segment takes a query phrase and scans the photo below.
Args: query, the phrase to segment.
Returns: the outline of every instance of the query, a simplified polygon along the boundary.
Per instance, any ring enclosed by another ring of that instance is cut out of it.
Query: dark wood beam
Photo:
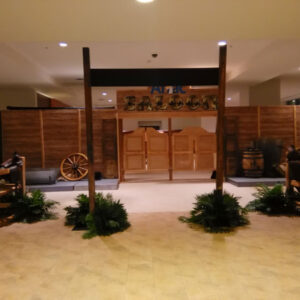
[[[195,85],[210,86],[218,86],[218,78],[219,72],[218,68],[191,68],[187,69],[181,68],[183,69],[91,69],[91,85],[94,86],[169,86],[167,85],[176,86],[180,85],[183,86]]]
[[[120,178],[120,182],[123,182],[124,180],[124,143],[123,126],[123,119],[118,119],[118,129],[119,147],[119,158],[118,156],[119,161],[120,175],[119,173]]]
[[[85,103],[86,125],[86,137],[87,145],[88,167],[88,175],[89,197],[89,204],[90,212],[93,212],[95,207],[95,190],[94,159],[93,136],[93,121],[92,98],[91,90],[90,73],[90,57],[89,48],[83,48],[83,55],[84,77],[84,81]]]
[[[216,182],[216,189],[221,195],[223,192],[224,170],[224,125],[225,103],[226,81],[226,65],[227,49],[227,45],[223,46],[220,46],[219,51],[219,86],[217,114],[217,159]]]
[[[169,180],[172,181],[173,179],[173,155],[172,138],[172,119],[170,118],[168,118],[168,133],[169,151]]]

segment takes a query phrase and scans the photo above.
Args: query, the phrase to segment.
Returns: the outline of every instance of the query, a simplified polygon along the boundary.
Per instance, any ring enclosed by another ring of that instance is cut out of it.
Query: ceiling
[[[132,0],[53,0],[49,1],[33,0],[20,1],[16,0],[8,1],[1,1],[0,20],[0,41],[18,41],[22,42],[43,41],[50,41],[54,42],[62,40],[76,41],[164,41],[222,39],[265,39],[300,38],[300,20],[299,16],[300,6],[300,1],[296,0],[241,0],[156,0],[152,3],[142,4]]]
[[[107,1],[91,0],[57,0],[47,1],[29,0],[25,1],[12,0],[1,3],[0,18],[0,86],[29,86],[54,98],[63,100],[69,104],[78,105],[82,104],[82,46],[91,47],[91,67],[98,68],[215,67],[218,63],[218,52],[217,41],[225,38],[228,42],[228,54],[227,75],[228,83],[233,84],[253,85],[275,77],[290,74],[299,77],[300,57],[300,19],[298,15],[300,8],[300,1],[294,0],[276,1],[264,0],[241,1],[231,0],[157,0],[149,4],[141,4],[133,0],[111,0]],[[58,41],[66,41],[70,45],[66,48],[58,47]],[[151,53],[158,53],[158,58],[152,58]]]

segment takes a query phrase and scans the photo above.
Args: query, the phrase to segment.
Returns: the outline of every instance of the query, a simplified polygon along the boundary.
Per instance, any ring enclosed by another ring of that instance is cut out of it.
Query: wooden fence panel
[[[294,144],[294,111],[293,106],[278,106],[274,107],[270,106],[271,107],[261,107],[261,137],[263,137],[275,139],[279,139],[283,141],[283,146],[285,147],[291,144]]]
[[[78,114],[76,110],[46,110],[42,112],[43,120],[44,141],[45,157],[45,167],[49,167],[58,168],[62,160],[70,154],[78,152]]]
[[[238,148],[241,150],[251,146],[252,145],[252,141],[258,137],[258,116],[257,107],[228,107],[225,112],[225,116],[232,117],[237,117],[237,131],[236,136],[237,134]]]
[[[2,127],[3,157],[3,161],[11,157],[13,152],[16,151],[21,155],[26,157],[27,167],[42,167],[42,154],[41,137],[40,116],[39,111],[29,111],[2,111]]]

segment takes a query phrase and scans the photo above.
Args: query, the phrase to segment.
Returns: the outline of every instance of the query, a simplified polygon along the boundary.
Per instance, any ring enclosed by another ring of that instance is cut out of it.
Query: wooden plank
[[[103,119],[102,122],[103,133],[102,138],[103,142],[102,142],[103,164],[103,174],[105,178],[118,178],[118,165],[117,160],[118,162],[117,140],[117,124],[116,119]]]
[[[223,46],[220,46],[219,51],[219,90],[218,103],[217,126],[217,158],[216,181],[216,189],[221,195],[223,192],[224,168],[224,126],[225,104],[225,100],[226,78],[226,67],[227,45]]]
[[[134,131],[135,132],[124,134],[123,142],[124,162],[124,172],[146,172],[146,165],[145,160],[146,162],[145,139],[145,128],[139,128]]]
[[[151,172],[152,171],[164,171],[169,170],[169,137],[167,133],[162,133],[158,131],[153,128],[146,128],[147,154],[147,164],[148,168],[147,171]]]
[[[173,155],[172,138],[172,118],[168,118],[168,132],[169,150],[169,180],[172,181],[173,179]]]
[[[39,111],[35,110],[27,110],[25,111],[2,111],[2,128],[3,156],[3,160],[11,158],[14,151],[18,152],[21,156],[25,156],[27,159],[28,164],[27,164],[29,168],[40,168],[42,164],[41,142],[40,127],[40,122]]]
[[[78,152],[81,153],[82,151],[82,146],[81,131],[82,124],[80,123],[82,122],[81,117],[81,112],[82,111],[78,110]]]
[[[300,148],[300,106],[296,106],[295,108],[296,112],[296,133],[297,137],[295,146],[298,148]]]
[[[296,148],[297,146],[297,115],[296,106],[293,106],[293,113],[294,129],[294,144]]]
[[[22,156],[21,157],[22,162],[21,173],[21,179],[22,191],[25,196],[26,192],[26,157]]]
[[[257,106],[257,137],[260,138],[261,136],[261,111],[260,106]]]
[[[176,111],[172,112],[119,112],[117,116],[121,119],[127,118],[125,119],[150,118],[148,119],[157,118],[165,118],[184,117],[192,118],[197,117],[209,117],[209,116],[213,117],[217,116],[217,112],[215,111],[189,111],[183,112],[179,111]]]
[[[286,147],[289,145],[294,144],[294,110],[292,106],[279,106],[275,107],[261,107],[261,138],[269,138],[281,140],[283,142],[283,146]],[[282,159],[285,157],[284,150],[282,154]]]
[[[257,139],[258,133],[258,120],[257,107],[226,107],[225,112],[226,118],[236,118],[236,130],[235,134],[237,139],[238,150],[243,150],[248,147],[252,146],[253,140]],[[229,133],[233,135],[233,132]]]
[[[76,110],[44,110],[43,113],[43,132],[44,140],[45,162],[45,167],[50,168],[59,168],[61,161],[69,155],[69,154],[78,152],[78,114]]]
[[[124,181],[124,142],[123,125],[123,120],[121,119],[119,119],[119,126],[118,128],[120,141],[119,139],[119,156],[120,174],[120,180],[121,182]]]
[[[42,168],[45,168],[45,152],[44,135],[44,130],[43,117],[43,113],[40,109],[39,113],[40,121],[40,128],[41,144],[41,164]]]
[[[93,136],[93,121],[92,98],[91,89],[90,66],[90,57],[89,48],[84,47],[83,50],[83,57],[84,79],[85,105],[86,121],[86,126],[87,154],[89,162],[88,165],[88,170],[89,202],[89,206],[91,214],[95,210],[95,188],[94,165],[94,159]]]
[[[173,133],[172,136],[172,144],[173,160],[172,158],[173,164],[173,170],[178,170],[182,171],[187,170],[194,170],[194,128],[185,128],[179,132]]]
[[[103,123],[102,114],[99,110],[94,110],[93,113],[93,134],[94,142],[93,147],[94,145],[94,171],[96,172],[100,172],[103,174],[104,170],[103,149]],[[86,154],[87,156],[87,150],[86,127],[86,119],[85,112],[83,109],[81,112],[81,145],[82,153]]]

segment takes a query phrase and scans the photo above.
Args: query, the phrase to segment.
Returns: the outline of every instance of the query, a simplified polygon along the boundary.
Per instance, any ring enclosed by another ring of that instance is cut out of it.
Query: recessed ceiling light
[[[108,99],[108,102],[112,102],[112,99]]]
[[[228,97],[227,100],[230,101],[233,99],[230,97]]]
[[[137,2],[144,3],[149,3],[155,1],[153,0],[137,0]]]
[[[102,95],[105,96],[108,94],[106,92],[102,92]]]
[[[227,45],[227,42],[224,40],[220,41],[218,43],[219,46],[223,46]]]
[[[60,42],[59,45],[61,47],[66,47],[69,45],[65,42]]]

